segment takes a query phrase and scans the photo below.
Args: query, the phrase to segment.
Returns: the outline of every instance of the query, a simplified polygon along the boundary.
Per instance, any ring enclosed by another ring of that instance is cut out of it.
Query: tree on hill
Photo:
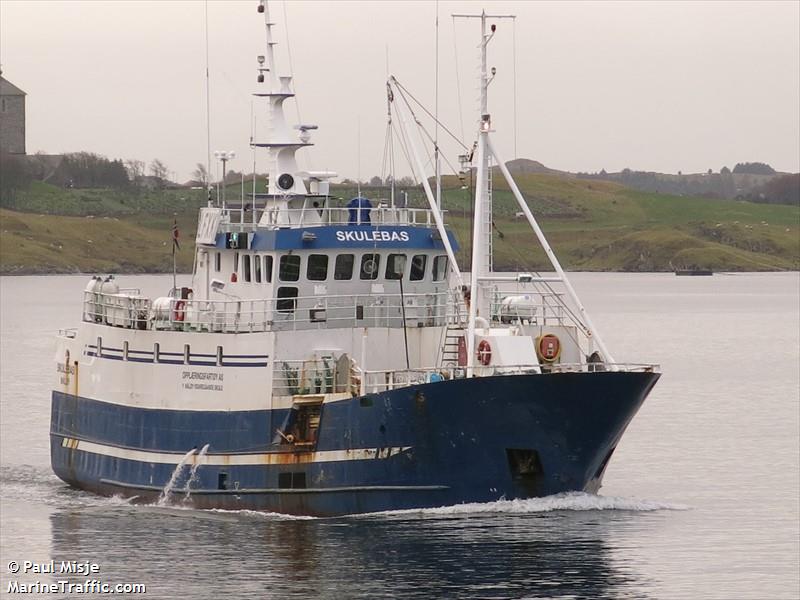
[[[143,161],[134,159],[129,159],[125,161],[125,166],[129,179],[134,185],[138,185],[145,173],[145,164]]]
[[[800,206],[800,173],[774,178],[752,192],[746,196],[748,200],[759,203],[795,205]]]
[[[777,172],[769,165],[765,163],[755,162],[750,163],[737,163],[733,170],[733,174],[773,175]]]
[[[13,208],[15,204],[17,190],[25,187],[31,182],[31,174],[27,164],[24,158],[19,156],[5,153],[0,153],[0,198],[2,206]]]
[[[165,183],[167,182],[168,176],[169,171],[167,167],[163,162],[158,159],[154,159],[150,165],[150,170],[151,174],[155,179],[160,187],[164,187]]]
[[[80,188],[93,188],[108,187],[121,189],[127,187],[130,182],[125,166],[120,159],[110,160],[104,156],[86,152],[78,152],[64,155],[52,179],[53,183]]]
[[[200,182],[204,187],[209,183],[208,173],[206,167],[203,163],[197,163],[196,169],[194,170],[192,175],[195,181]]]

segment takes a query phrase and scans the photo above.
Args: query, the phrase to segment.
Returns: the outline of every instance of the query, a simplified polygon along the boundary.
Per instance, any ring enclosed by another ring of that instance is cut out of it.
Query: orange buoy
[[[546,362],[553,362],[559,359],[561,351],[561,346],[559,338],[556,335],[547,333],[539,337],[537,341],[537,353],[540,359]]]
[[[477,357],[480,363],[485,366],[489,365],[491,361],[492,351],[490,343],[486,340],[481,340],[478,346],[477,351]]]

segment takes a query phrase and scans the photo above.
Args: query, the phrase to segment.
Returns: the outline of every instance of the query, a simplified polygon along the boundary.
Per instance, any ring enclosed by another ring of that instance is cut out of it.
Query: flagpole
[[[176,250],[180,249],[178,240],[179,238],[179,232],[178,228],[177,219],[174,219],[172,230],[172,247],[173,269],[173,294],[177,294],[176,271],[177,271],[176,262]]]

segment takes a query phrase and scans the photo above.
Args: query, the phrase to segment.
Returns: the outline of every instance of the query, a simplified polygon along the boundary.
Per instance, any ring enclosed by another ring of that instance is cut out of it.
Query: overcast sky
[[[453,22],[451,13],[480,11],[517,15],[516,23],[500,20],[488,62],[499,69],[489,97],[497,144],[507,160],[516,156],[535,159],[553,168],[574,171],[635,169],[685,173],[719,169],[743,161],[763,161],[782,171],[800,171],[800,2],[447,2],[439,3],[439,116],[451,130],[470,144],[475,135],[478,20]],[[116,158],[161,159],[179,180],[187,180],[197,163],[206,161],[205,2],[28,2],[1,0],[0,5],[0,58],[4,76],[27,93],[27,152],[56,153],[85,150]],[[434,104],[436,2],[271,2],[278,43],[279,73],[288,74],[287,33],[302,121],[320,125],[300,166],[364,179],[381,172],[385,130],[387,54],[390,72],[432,109]],[[251,92],[256,90],[256,56],[263,53],[263,20],[254,2],[208,2],[212,148],[237,151],[229,168],[250,171]],[[516,42],[516,123],[514,117],[514,38]],[[442,143],[454,164],[458,148]],[[288,106],[287,115],[295,122],[295,106]]]

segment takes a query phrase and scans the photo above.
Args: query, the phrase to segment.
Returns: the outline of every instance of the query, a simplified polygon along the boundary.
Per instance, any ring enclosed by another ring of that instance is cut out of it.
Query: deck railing
[[[436,293],[334,295],[324,296],[307,296],[245,300],[185,300],[177,298],[164,298],[153,301],[138,295],[84,292],[84,321],[126,328],[228,333],[236,333],[357,327],[399,327],[441,326],[458,321],[461,313],[450,291]]]
[[[509,323],[517,321],[524,321],[534,324],[553,324],[564,325],[567,321],[571,321],[566,311],[562,293],[543,293],[539,292],[529,293],[505,294],[495,293],[494,298],[490,305],[490,313],[492,321],[500,321],[504,323]],[[509,297],[518,298],[519,302],[508,302]],[[531,300],[526,300],[527,296]]]
[[[369,370],[363,373],[364,380],[362,393],[378,393],[414,385],[466,378],[466,367],[446,368],[439,367],[402,370]],[[613,363],[594,362],[590,363],[577,363],[545,365],[497,365],[475,368],[476,377],[496,376],[535,375],[548,375],[560,373],[584,373],[608,371],[625,372],[657,372],[660,366],[652,364]]]
[[[339,207],[292,209],[277,206],[257,209],[227,208],[223,211],[220,231],[241,230],[253,230],[257,225],[266,226],[287,226],[342,225],[401,225],[435,227],[435,221],[430,209],[377,206],[370,209],[351,209],[344,207]]]
[[[331,356],[307,360],[277,360],[273,366],[273,395],[284,396],[347,393],[354,395],[374,394],[411,386],[466,378],[466,367],[449,368],[435,367],[393,370],[363,370],[349,357],[343,354],[337,358]],[[477,377],[495,376],[544,375],[563,373],[584,373],[608,371],[627,372],[657,372],[659,365],[645,364],[592,362],[548,365],[494,365],[474,369]]]

